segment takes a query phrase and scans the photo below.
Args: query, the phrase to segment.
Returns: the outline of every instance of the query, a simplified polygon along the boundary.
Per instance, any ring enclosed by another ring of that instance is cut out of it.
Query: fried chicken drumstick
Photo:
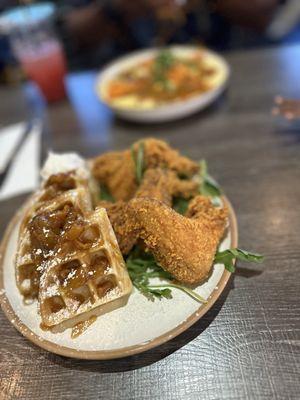
[[[153,199],[139,198],[132,199],[128,204],[128,213],[132,226],[128,225],[129,231],[134,231],[144,242],[162,268],[171,273],[174,278],[181,282],[188,284],[196,284],[206,279],[209,275],[217,248],[226,228],[227,210],[224,208],[215,208],[209,199],[203,196],[197,196],[192,201],[187,212],[187,216],[182,216],[161,202]]]

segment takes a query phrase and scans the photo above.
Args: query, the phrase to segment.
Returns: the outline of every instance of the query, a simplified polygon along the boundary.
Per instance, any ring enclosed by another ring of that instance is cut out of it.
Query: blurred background
[[[0,0],[0,81],[2,85],[14,85],[29,78],[36,81],[49,102],[59,100],[65,96],[63,77],[67,71],[83,71],[91,69],[100,69],[102,65],[120,55],[136,49],[173,43],[204,44],[213,49],[221,52],[230,49],[250,49],[254,47],[300,42],[300,0],[141,0],[137,1],[123,0],[59,0],[51,2],[43,2]],[[28,12],[15,8],[26,4],[35,8],[28,8]]]

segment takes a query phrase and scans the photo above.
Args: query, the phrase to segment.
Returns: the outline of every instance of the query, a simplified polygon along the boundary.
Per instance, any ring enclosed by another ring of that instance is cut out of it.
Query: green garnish
[[[171,278],[171,275],[166,272],[159,267],[156,263],[153,257],[149,254],[144,254],[140,253],[138,258],[132,252],[126,261],[127,269],[131,280],[133,284],[142,294],[146,296],[149,300],[154,301],[155,298],[172,298],[171,291],[170,289],[165,289],[151,288],[149,279],[157,277],[157,278],[166,279]]]
[[[167,90],[172,90],[174,89],[171,83],[167,78],[166,74],[175,61],[175,57],[174,56],[170,50],[162,50],[156,57],[154,62],[153,71],[153,76],[154,82],[158,83],[158,84],[162,85],[163,88]]]
[[[142,180],[144,171],[144,144],[141,140],[141,142],[139,142],[137,151],[136,153],[133,147],[131,147],[131,154],[134,162],[135,168],[135,173],[138,184],[140,184]]]
[[[193,290],[181,284],[174,282],[171,274],[163,270],[156,262],[152,254],[143,252],[137,247],[136,247],[127,258],[126,263],[127,269],[131,280],[134,286],[147,298],[152,301],[163,298],[172,299],[172,289],[177,289],[182,291],[197,301],[202,303],[206,303],[206,300]],[[214,263],[224,264],[225,268],[230,272],[235,272],[234,261],[236,259],[248,262],[259,263],[263,262],[264,256],[237,248],[235,249],[229,249],[222,251],[218,251],[215,256]],[[150,278],[157,278],[168,281],[166,283],[154,284],[150,282]]]
[[[160,68],[166,70],[170,68],[174,63],[175,62],[175,58],[171,51],[167,49],[163,50],[161,50],[157,55],[155,59],[155,65]]]
[[[235,272],[234,261],[236,259],[248,262],[258,263],[262,263],[264,259],[264,256],[259,254],[253,253],[237,248],[233,249],[229,249],[222,251],[218,251],[215,256],[214,262],[224,264],[224,266],[228,271],[232,273]]]
[[[173,204],[173,209],[180,214],[183,215],[186,213],[189,203],[189,201],[183,198],[179,197],[178,197],[174,199]]]
[[[174,288],[178,289],[182,291],[188,295],[195,300],[202,303],[207,303],[207,301],[201,296],[191,289],[179,284],[169,283],[170,284],[152,285],[151,284],[150,288],[156,288],[163,287],[170,288]],[[169,290],[171,289],[167,289],[165,290]],[[172,297],[173,296],[169,297],[172,298]]]
[[[202,195],[211,197],[216,200],[216,198],[221,197],[222,193],[221,189],[217,182],[208,174],[208,170],[206,161],[201,159],[200,164],[200,170],[199,174],[201,181],[199,191]]]
[[[172,278],[172,275],[162,269],[156,262],[153,256],[149,253],[142,252],[137,247],[129,256],[126,261],[128,272],[134,286],[144,295],[150,300],[153,301],[157,298],[165,298],[169,299],[172,298],[172,288],[179,289],[197,301],[204,303],[207,301],[192,290],[182,285],[171,282]],[[170,282],[158,284],[151,284],[150,278],[158,278],[170,281]]]
[[[100,200],[108,201],[111,202],[115,202],[115,200],[113,196],[110,193],[106,186],[101,184],[100,187]]]

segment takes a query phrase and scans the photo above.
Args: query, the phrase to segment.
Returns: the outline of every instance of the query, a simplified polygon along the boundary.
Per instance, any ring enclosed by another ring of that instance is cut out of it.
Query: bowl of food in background
[[[226,86],[230,72],[228,64],[222,57],[211,51],[204,48],[192,46],[174,46],[162,49],[156,48],[137,52],[123,57],[110,64],[99,74],[96,84],[96,91],[100,99],[119,116],[129,120],[140,122],[160,122],[173,120],[187,116],[208,106],[220,95]]]

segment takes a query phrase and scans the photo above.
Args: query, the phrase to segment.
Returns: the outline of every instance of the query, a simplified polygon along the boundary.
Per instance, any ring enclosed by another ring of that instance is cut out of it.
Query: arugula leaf
[[[177,289],[182,291],[197,301],[202,303],[206,303],[206,300],[193,290],[181,284],[174,282],[171,274],[161,268],[156,262],[152,254],[143,252],[136,246],[135,248],[128,257],[126,261],[128,272],[134,286],[145,296],[152,301],[156,299],[166,298],[168,299],[172,298],[172,288]],[[235,272],[234,261],[236,259],[248,262],[259,263],[263,262],[264,256],[237,248],[233,249],[228,249],[224,251],[218,251],[215,256],[214,263],[219,263],[224,264],[225,268],[230,272]],[[152,284],[150,280],[152,278],[159,278],[167,281],[166,283],[162,282],[161,284]]]
[[[103,200],[111,202],[115,202],[115,200],[113,196],[110,193],[106,186],[101,184],[100,187],[100,200]]]
[[[135,171],[136,179],[139,185],[141,182],[143,177],[144,167],[144,142],[141,141],[138,145],[138,148],[136,153],[132,145],[131,149],[131,153],[135,166]]]
[[[207,303],[207,302],[204,298],[194,291],[192,290],[191,289],[179,284],[169,283],[170,284],[152,285],[149,287],[152,288],[164,287],[169,288],[176,288],[182,291],[191,297],[195,300],[202,303]]]
[[[202,195],[207,196],[214,198],[222,196],[222,192],[220,187],[216,181],[208,174],[207,164],[205,160],[201,160],[200,163],[200,170],[199,174],[201,181],[199,191]]]
[[[128,272],[134,286],[145,296],[150,300],[153,301],[157,298],[159,299],[163,298],[172,299],[172,288],[179,289],[197,301],[203,303],[207,301],[191,289],[179,284],[172,282],[172,275],[166,271],[163,270],[156,262],[152,254],[143,252],[136,246],[127,259],[126,264]],[[167,283],[155,284],[151,284],[150,279],[153,278],[160,278],[168,281]]]
[[[214,262],[224,264],[225,268],[231,273],[235,272],[234,261],[236,259],[248,262],[258,263],[262,263],[264,259],[264,256],[259,254],[248,252],[248,251],[237,248],[233,249],[229,249],[220,252],[218,251],[215,256]]]
[[[134,285],[140,290],[140,292],[151,301],[154,301],[156,297],[157,298],[159,299],[164,298],[171,299],[172,297],[172,293],[170,289],[169,288],[159,289],[154,288],[156,287],[151,287],[148,285],[136,284],[138,285]]]
[[[180,214],[183,215],[186,213],[189,203],[189,201],[183,198],[179,197],[178,197],[174,199],[173,204],[173,209]]]
[[[146,257],[146,259],[138,258],[134,258],[132,254],[126,259],[126,264],[128,271],[130,277],[134,286],[144,295],[150,300],[153,301],[157,298],[172,298],[171,291],[170,289],[159,289],[150,287],[149,279],[156,277],[163,279],[169,278],[171,276],[165,271],[164,271],[155,263],[154,258],[150,258]]]
[[[133,280],[138,280],[148,284],[149,282],[149,278],[157,277],[163,279],[172,279],[171,274],[161,268],[156,262],[152,254],[143,252],[136,246],[127,259],[126,263],[128,271],[132,276]]]

